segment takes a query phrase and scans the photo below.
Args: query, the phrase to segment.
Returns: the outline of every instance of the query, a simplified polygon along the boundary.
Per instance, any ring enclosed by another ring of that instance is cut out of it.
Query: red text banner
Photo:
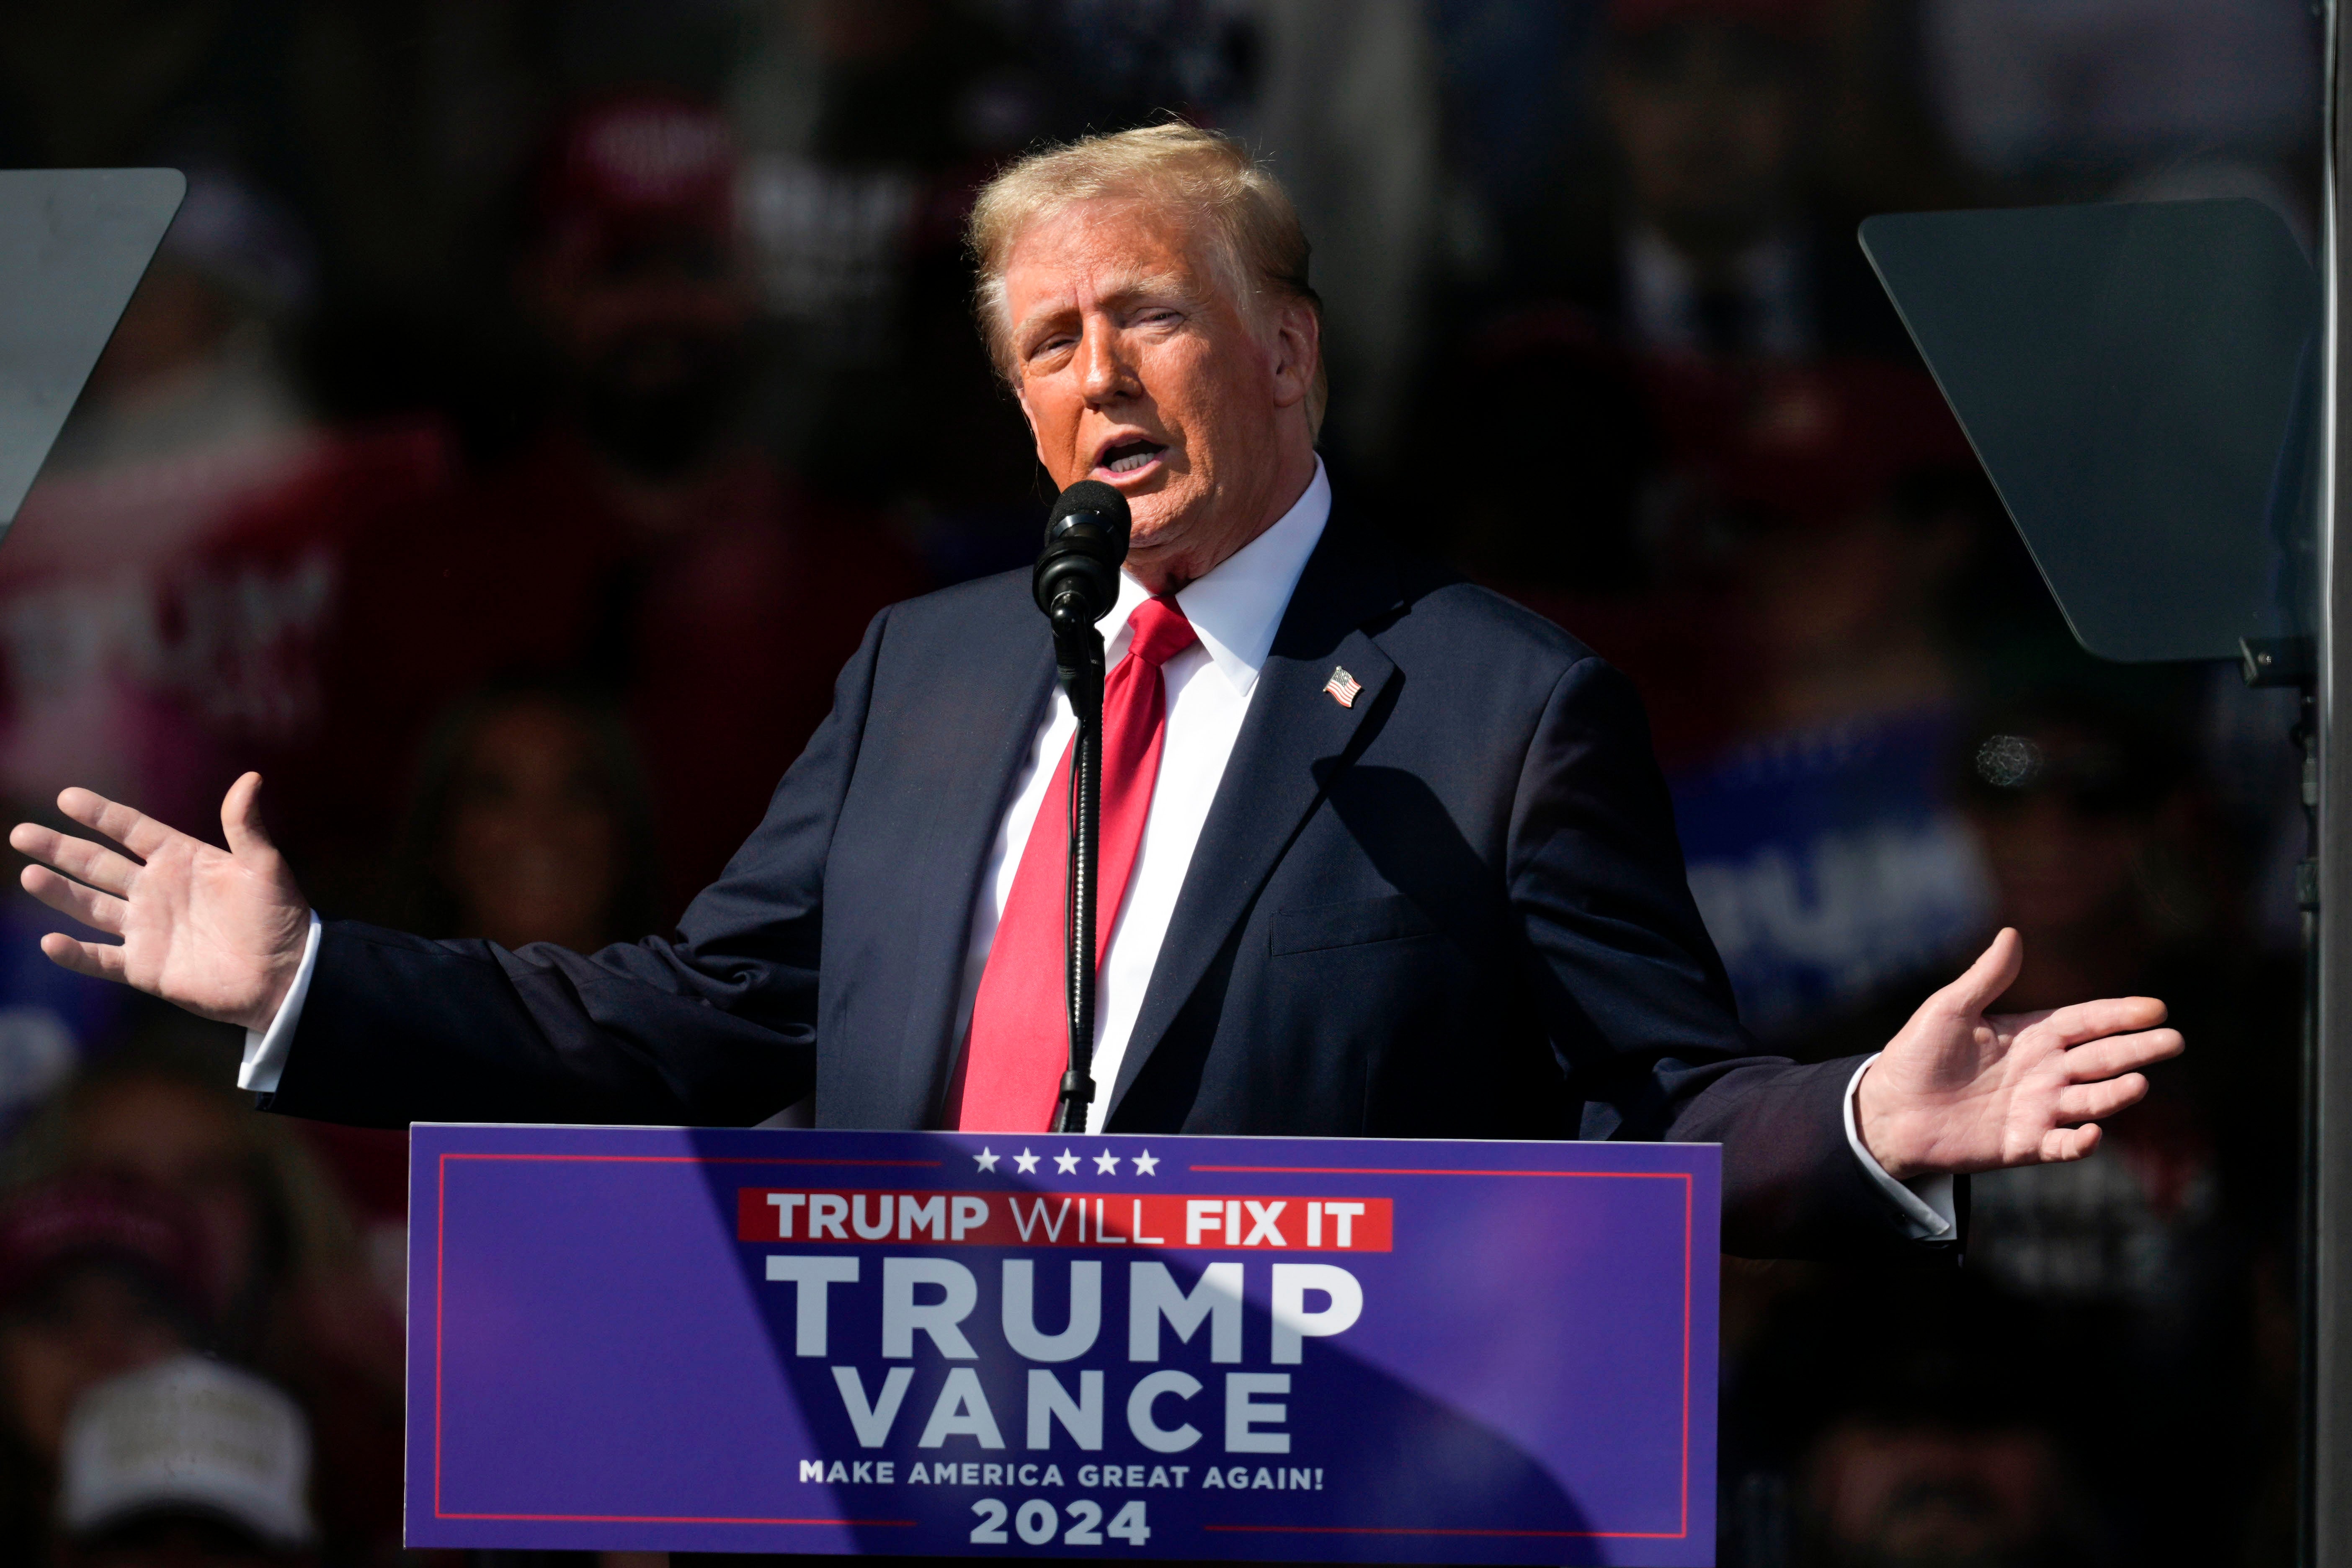
[[[1387,1198],[1204,1197],[1156,1194],[1009,1194],[744,1187],[738,1191],[738,1239],[748,1242],[924,1243],[1003,1247],[1094,1247],[1135,1245],[1168,1249],[1255,1250],[1307,1253],[1386,1253],[1392,1246],[1392,1200]]]

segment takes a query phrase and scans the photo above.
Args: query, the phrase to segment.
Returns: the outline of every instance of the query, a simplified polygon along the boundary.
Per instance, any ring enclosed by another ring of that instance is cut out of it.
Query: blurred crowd
[[[1872,1049],[2003,923],[2027,939],[2012,1007],[2143,991],[2165,995],[2193,1044],[2091,1163],[1978,1178],[1966,1268],[1927,1276],[1790,1263],[1727,1265],[1721,1557],[1728,1568],[2275,1563],[2291,1542],[2292,1205],[2296,1017],[2293,708],[2206,668],[2106,666],[2079,652],[1853,238],[1873,212],[2117,199],[2252,198],[2308,245],[2318,220],[2319,34],[2303,0],[113,0],[25,10],[0,31],[0,165],[179,165],[190,195],[0,554],[0,804],[35,818],[76,783],[202,830],[236,773],[259,767],[270,826],[321,908],[428,933],[593,947],[663,927],[722,865],[829,704],[833,675],[883,604],[1030,559],[1049,492],[971,326],[958,225],[977,181],[1025,145],[1176,112],[1249,139],[1293,189],[1313,239],[1333,391],[1323,447],[1339,508],[1559,620],[1629,671],[1644,690],[1700,904],[1756,1033],[1806,1058]],[[50,967],[34,945],[52,917],[15,893],[0,903],[0,1561],[118,1568],[397,1560],[405,1139],[255,1117],[232,1085],[237,1037]]]

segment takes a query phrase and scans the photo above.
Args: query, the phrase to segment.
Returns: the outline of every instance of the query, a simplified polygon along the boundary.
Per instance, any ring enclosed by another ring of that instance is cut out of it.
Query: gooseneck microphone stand
[[[1076,719],[1070,768],[1066,907],[1067,1066],[1061,1080],[1051,1131],[1083,1132],[1096,1091],[1091,1071],[1097,974],[1096,946],[1105,649],[1095,624],[1114,606],[1131,527],[1126,499],[1108,484],[1084,479],[1063,492],[1049,516],[1044,546],[1033,577],[1033,594],[1052,628],[1059,681]]]

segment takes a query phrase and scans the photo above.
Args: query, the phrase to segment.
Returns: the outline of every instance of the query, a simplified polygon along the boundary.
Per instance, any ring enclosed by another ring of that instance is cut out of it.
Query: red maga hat
[[[729,123],[714,107],[695,99],[666,92],[638,91],[601,98],[582,106],[561,121],[542,157],[537,186],[537,216],[542,234],[578,234],[593,240],[677,230],[723,237],[735,226],[738,153]]]
[[[195,1310],[204,1299],[207,1263],[194,1220],[171,1193],[128,1178],[87,1173],[63,1176],[21,1189],[0,1204],[0,1307],[22,1298],[71,1265],[99,1261],[124,1264],[143,1274],[183,1307]]]
[[[1971,449],[1930,378],[1916,369],[1871,362],[1852,361],[1774,370],[1752,383],[1717,454],[1717,481],[1725,501],[1765,510],[1788,522],[1832,521],[1885,500],[1898,479],[1923,470],[1974,466]]]

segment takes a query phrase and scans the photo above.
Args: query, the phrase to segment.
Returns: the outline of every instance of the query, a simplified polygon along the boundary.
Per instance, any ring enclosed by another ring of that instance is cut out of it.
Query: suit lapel
[[[1125,1094],[1234,929],[1245,919],[1261,888],[1339,769],[1350,760],[1360,732],[1397,671],[1362,626],[1399,602],[1394,573],[1383,552],[1342,532],[1336,516],[1306,566],[1286,612],[1198,842],[1129,1043],[1107,1116]],[[1325,689],[1342,668],[1361,687],[1345,706]]]
[[[951,1037],[961,986],[971,912],[988,858],[1018,774],[1047,715],[1054,687],[1054,661],[1045,623],[1030,606],[1024,580],[1018,605],[983,647],[976,647],[958,680],[967,718],[922,772],[933,783],[910,807],[925,814],[929,825],[912,864],[921,868],[919,903],[909,927],[910,946],[901,973],[905,977],[931,976],[935,982],[909,1001],[907,1026],[897,1043],[902,1069],[888,1079],[904,1100],[876,1126],[937,1127],[958,1043]]]

